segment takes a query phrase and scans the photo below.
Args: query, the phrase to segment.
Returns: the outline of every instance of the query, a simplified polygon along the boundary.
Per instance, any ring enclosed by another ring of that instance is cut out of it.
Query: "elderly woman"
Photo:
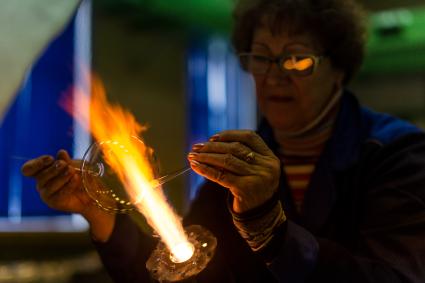
[[[217,252],[205,271],[197,277],[198,282],[425,282],[425,135],[413,125],[390,116],[373,112],[360,106],[355,98],[345,87],[359,68],[363,59],[364,31],[362,12],[351,0],[241,0],[235,10],[234,46],[244,69],[254,76],[259,109],[264,117],[257,132],[235,130],[218,133],[205,142],[194,146],[188,157],[193,170],[207,179],[185,220],[185,224],[202,224],[218,238]],[[150,279],[144,264],[156,242],[141,232],[128,216],[107,214],[93,206],[82,191],[80,178],[69,165],[71,161],[66,152],[60,151],[55,164],[52,157],[46,156],[28,162],[23,168],[23,174],[37,178],[41,198],[53,208],[80,213],[89,221],[95,244],[108,271],[116,282],[144,282]]]

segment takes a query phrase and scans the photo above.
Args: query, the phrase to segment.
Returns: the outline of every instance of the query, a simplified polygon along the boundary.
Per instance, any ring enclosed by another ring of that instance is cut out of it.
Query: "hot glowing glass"
[[[115,150],[121,151],[126,154],[126,147],[115,141],[103,141],[101,142],[93,143],[88,149],[84,155],[82,165],[80,170],[84,187],[88,194],[96,203],[100,207],[105,210],[118,213],[125,213],[134,210],[135,206],[144,196],[140,195],[136,198],[131,198],[128,194],[118,175],[114,171],[105,160],[105,153],[113,146]],[[178,176],[190,171],[191,167],[186,167],[169,174],[151,180],[152,187],[159,187]],[[144,146],[143,141],[134,136],[133,143],[143,148]]]

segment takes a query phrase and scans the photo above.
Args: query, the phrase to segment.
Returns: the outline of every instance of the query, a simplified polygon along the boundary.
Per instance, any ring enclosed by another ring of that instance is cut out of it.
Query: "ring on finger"
[[[245,161],[248,163],[250,163],[254,161],[255,160],[255,156],[254,151],[253,153],[252,151],[248,153],[245,157]]]

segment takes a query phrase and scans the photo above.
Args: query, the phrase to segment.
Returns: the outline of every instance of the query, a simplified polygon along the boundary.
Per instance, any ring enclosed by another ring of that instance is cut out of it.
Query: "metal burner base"
[[[189,241],[194,247],[194,253],[190,259],[181,263],[176,263],[171,260],[170,252],[163,242],[159,242],[157,246],[146,263],[147,268],[154,279],[160,282],[173,282],[184,281],[193,277],[202,271],[207,265],[214,255],[217,244],[216,238],[207,230],[201,226],[197,225],[192,225],[185,228]]]

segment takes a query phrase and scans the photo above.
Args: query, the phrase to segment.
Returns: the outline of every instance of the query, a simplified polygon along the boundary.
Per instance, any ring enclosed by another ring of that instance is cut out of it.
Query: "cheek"
[[[262,89],[260,85],[256,84],[255,88],[256,90],[255,94],[256,96],[257,105],[259,108],[260,112],[264,113],[265,109],[265,100],[264,95],[261,95],[262,91]]]
[[[255,92],[258,103],[261,103],[264,98],[263,98],[264,96],[260,94],[264,93],[264,88],[263,84],[264,82],[264,78],[262,78],[259,76],[254,76],[253,79],[254,77],[255,88]]]
[[[316,76],[311,77],[309,81],[306,81],[303,85],[305,92],[309,94],[311,101],[315,103],[319,107],[328,100],[335,90],[336,83],[335,82],[335,77],[333,73],[326,69],[321,72],[316,73]]]
[[[254,75],[252,76],[254,80],[255,86],[257,92],[261,92],[262,88],[263,88],[264,76]]]

